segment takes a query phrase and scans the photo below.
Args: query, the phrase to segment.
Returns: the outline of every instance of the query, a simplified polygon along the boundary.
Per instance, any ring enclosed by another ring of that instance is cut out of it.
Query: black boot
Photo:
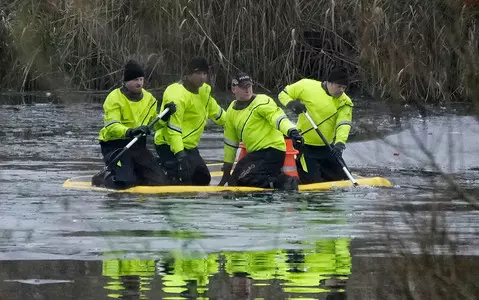
[[[105,171],[107,172],[100,172],[92,176],[91,182],[92,186],[103,187],[105,187],[105,180],[110,173],[112,172],[108,171]]]
[[[298,185],[299,181],[297,177],[289,176],[285,174],[281,174],[281,175],[277,177],[276,181],[274,183],[274,187],[279,190],[292,191],[298,191]]]

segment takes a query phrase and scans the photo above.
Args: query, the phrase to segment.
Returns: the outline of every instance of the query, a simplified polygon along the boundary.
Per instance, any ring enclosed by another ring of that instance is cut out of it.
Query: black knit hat
[[[202,57],[194,57],[188,62],[187,67],[187,74],[191,74],[195,72],[208,72],[209,70],[209,66],[207,61],[206,58]]]
[[[349,81],[348,73],[346,68],[342,67],[336,67],[338,68],[334,68],[330,73],[328,78],[328,82],[344,85],[348,85]]]
[[[126,82],[127,81],[133,80],[139,77],[144,77],[145,75],[144,71],[140,64],[134,60],[129,60],[126,64],[124,68],[124,76],[123,80]]]

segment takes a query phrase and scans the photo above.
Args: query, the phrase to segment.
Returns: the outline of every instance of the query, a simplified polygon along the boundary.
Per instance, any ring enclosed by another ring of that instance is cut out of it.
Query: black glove
[[[331,152],[331,156],[337,159],[341,158],[342,157],[342,153],[345,149],[346,148],[344,143],[340,142],[337,142],[332,148]]]
[[[177,159],[178,163],[178,179],[183,183],[185,183],[189,181],[189,165],[188,158],[186,152],[182,150],[175,155]]]
[[[145,125],[141,125],[141,126],[134,128],[130,128],[126,131],[125,136],[126,137],[128,138],[132,138],[136,136],[141,134],[148,135],[152,132],[151,131],[149,127]]]
[[[286,106],[287,108],[291,109],[294,113],[298,115],[302,113],[306,112],[306,106],[299,100],[292,100],[294,101],[290,101]]]
[[[298,132],[298,130],[293,128],[288,131],[288,137],[291,138],[293,145],[294,148],[298,150],[302,147],[304,143],[304,139],[302,135]]]
[[[169,109],[167,113],[160,119],[166,122],[167,121],[168,121],[172,114],[174,114],[176,111],[176,104],[173,102],[168,102],[170,103],[165,104],[164,109],[168,108]]]
[[[229,163],[225,162],[222,169],[223,171],[223,175],[218,185],[219,186],[224,186],[227,182],[229,185],[229,182],[231,178],[231,172],[233,165],[233,163]]]

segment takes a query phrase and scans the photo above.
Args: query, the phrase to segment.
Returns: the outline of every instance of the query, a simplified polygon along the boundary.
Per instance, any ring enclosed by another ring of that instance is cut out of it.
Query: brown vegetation
[[[176,80],[181,73],[188,58],[195,54],[206,55],[214,64],[215,75],[214,82],[221,89],[226,89],[229,75],[239,69],[250,72],[262,87],[276,91],[289,81],[305,76],[322,78],[334,64],[345,64],[354,75],[355,85],[375,97],[390,99],[396,103],[413,102],[422,104],[435,103],[445,104],[449,101],[469,101],[478,88],[479,56],[479,5],[457,0],[405,1],[379,0],[321,0],[317,1],[269,0],[260,1],[246,0],[213,0],[195,1],[177,0],[111,1],[89,0],[15,0],[1,4],[0,33],[0,86],[16,90],[61,89],[109,89],[119,81],[122,66],[127,58],[136,58],[148,66],[152,87],[158,87]]]

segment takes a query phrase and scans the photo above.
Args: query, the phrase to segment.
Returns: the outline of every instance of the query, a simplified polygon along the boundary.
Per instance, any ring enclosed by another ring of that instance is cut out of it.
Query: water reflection
[[[156,273],[156,266],[154,260],[108,260],[103,262],[102,274],[111,278],[105,287],[108,291],[109,298],[126,299],[147,299],[144,293],[150,290],[149,286]]]
[[[412,212],[427,219],[432,196],[446,203],[440,206],[457,238],[461,254],[476,255],[448,275],[475,278],[475,273],[462,266],[477,266],[477,214],[469,205],[456,202],[457,194],[442,196],[445,187],[438,175],[401,152],[404,147],[419,153],[415,138],[406,130],[388,137],[386,142],[404,145],[398,157],[380,140],[348,144],[348,162],[363,175],[388,177],[397,187],[391,190],[362,188],[321,193],[284,194],[280,193],[164,196],[142,196],[63,190],[61,185],[65,179],[75,176],[94,174],[102,165],[97,138],[102,118],[101,99],[97,101],[68,97],[72,102],[59,104],[46,98],[36,101],[24,98],[9,102],[0,96],[0,118],[3,122],[0,132],[2,143],[0,174],[2,202],[0,280],[2,286],[1,299],[230,299],[282,299],[287,298],[346,299],[345,286],[347,282],[349,297],[356,296],[358,288],[370,294],[374,285],[390,294],[376,299],[390,298],[404,281],[396,280],[399,266],[409,266],[404,259],[396,261],[385,271],[379,270],[389,263],[383,238],[390,229],[409,244],[418,241],[410,226],[403,221],[402,214]],[[477,122],[470,118],[441,116],[428,119],[427,137],[430,142],[451,135],[457,147],[450,149],[446,143],[433,143],[431,148],[439,153],[438,160],[446,165],[453,156],[465,162],[454,178],[472,195],[477,194],[478,163]],[[351,140],[399,130],[376,105],[361,109],[359,100],[355,120],[357,129]],[[223,141],[220,128],[211,125],[202,139],[201,150],[208,161],[221,161]],[[423,119],[413,117],[402,124],[423,129]],[[435,270],[427,263],[414,278],[428,282],[423,270]],[[99,261],[106,250],[111,260]],[[354,236],[352,252],[349,239],[339,237]],[[378,253],[377,258],[364,256]]]
[[[271,299],[298,298],[346,299],[345,287],[351,271],[350,238],[337,238],[317,241],[308,245],[307,249],[299,249],[213,253],[206,256],[202,256],[175,251],[154,260],[131,260],[113,259],[103,261],[102,274],[109,279],[105,287],[110,298],[121,299],[197,299],[244,299],[267,298]]]

